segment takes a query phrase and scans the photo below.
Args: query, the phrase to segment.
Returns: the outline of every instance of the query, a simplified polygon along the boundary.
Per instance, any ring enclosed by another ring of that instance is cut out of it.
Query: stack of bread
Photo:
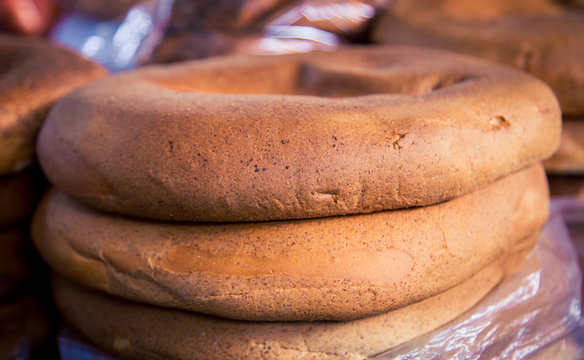
[[[56,103],[43,127],[36,147],[41,165],[53,187],[44,197],[35,215],[32,228],[35,245],[54,271],[54,294],[58,307],[68,321],[97,346],[123,359],[187,359],[268,358],[355,359],[371,357],[446,323],[473,307],[508,274],[532,247],[548,215],[549,196],[542,161],[555,151],[560,141],[561,117],[556,97],[543,81],[504,66],[439,51],[397,47],[393,48],[348,48],[333,52],[266,57],[236,56],[162,66],[153,66],[95,81]]]
[[[560,148],[553,157],[544,164],[549,175],[552,195],[576,195],[584,198],[584,35],[584,9],[577,6],[577,2],[546,0],[483,0],[470,2],[463,0],[396,0],[391,8],[378,23],[372,34],[372,41],[382,44],[421,46],[436,48],[464,53],[503,63],[533,74],[548,83],[558,98],[563,113],[564,129]]]
[[[25,351],[47,337],[46,319],[39,316],[41,306],[34,295],[39,295],[39,288],[44,288],[33,277],[40,261],[35,261],[35,253],[29,238],[29,221],[46,183],[43,175],[35,165],[35,138],[50,106],[58,99],[82,84],[103,74],[103,70],[86,60],[70,52],[41,41],[9,36],[0,36],[0,245],[0,345],[0,357],[10,352],[16,358],[18,351]]]

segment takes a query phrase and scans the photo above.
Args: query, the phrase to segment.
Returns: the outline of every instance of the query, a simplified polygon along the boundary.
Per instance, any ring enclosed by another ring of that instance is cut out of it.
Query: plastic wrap
[[[69,326],[65,326],[60,332],[57,340],[58,342],[59,351],[61,360],[114,360],[116,359],[88,344],[85,339]]]
[[[162,63],[237,53],[273,55],[335,49],[344,42],[359,42],[369,23],[380,10],[388,6],[390,0],[271,0],[267,1],[251,0],[221,0],[216,1],[145,0],[130,8],[126,14],[112,20],[105,20],[75,11],[68,11],[59,19],[49,35],[53,41],[62,44],[103,65],[113,72],[129,70],[147,62]]]
[[[50,38],[54,41],[79,52],[86,57],[102,64],[111,71],[115,72],[132,69],[149,59],[153,50],[162,37],[170,16],[173,0],[146,0],[131,8],[121,19],[105,20],[99,20],[80,13],[71,12],[62,16],[50,33]]]
[[[332,50],[344,43],[363,42],[364,35],[373,18],[389,4],[390,0],[272,0],[266,1],[250,0],[218,1],[217,7],[210,6],[211,1],[207,0],[197,3],[177,0],[169,30],[160,47],[156,49],[152,62],[170,62],[228,54],[238,53],[272,55]]]
[[[531,357],[545,359],[555,358],[566,359],[584,358],[584,328],[581,318],[581,297],[582,279],[576,253],[564,217],[570,218],[571,223],[580,222],[584,230],[584,202],[562,201],[552,202],[552,214],[538,241],[537,247],[531,252],[517,271],[498,287],[477,306],[451,323],[432,332],[380,355],[378,359],[520,359]],[[59,343],[63,360],[82,359],[113,360],[109,356],[93,348],[71,329],[66,329],[60,334]]]
[[[373,18],[379,9],[387,6],[388,1],[380,0],[376,1],[364,0],[303,0],[273,16],[263,27],[264,37],[260,47],[256,49],[254,53],[263,54],[279,54],[297,52],[305,52],[317,50],[331,50],[337,47],[342,43],[358,37],[366,30],[367,25]]]
[[[447,326],[390,351],[384,355],[381,359],[468,359],[479,358],[496,359],[522,359],[533,355],[565,337],[576,336],[582,328],[581,315],[581,295],[582,279],[576,252],[564,219],[564,210],[568,203],[564,202],[552,202],[551,218],[541,234],[536,250],[531,253],[518,271],[468,314]],[[574,348],[574,355],[579,354],[581,349]]]
[[[377,13],[381,8],[385,8],[389,5],[389,0],[305,0],[299,1],[291,7],[280,13],[267,22],[266,27],[270,33],[270,28],[279,27],[310,27],[347,37],[351,37],[364,31],[366,25]]]

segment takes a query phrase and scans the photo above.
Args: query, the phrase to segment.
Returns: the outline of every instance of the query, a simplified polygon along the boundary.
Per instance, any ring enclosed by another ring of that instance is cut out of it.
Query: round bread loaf
[[[133,300],[236,319],[257,320],[347,320],[388,311],[434,295],[460,283],[506,252],[517,241],[540,228],[547,219],[549,198],[543,166],[539,165],[500,180],[471,194],[433,206],[360,215],[304,220],[255,223],[207,224],[150,222],[100,213],[80,205],[58,191],[50,191],[40,205],[32,224],[34,241],[41,254],[55,271],[82,284]]]
[[[67,50],[40,40],[35,40],[28,38],[0,35],[0,174],[17,171],[27,166],[33,160],[37,133],[50,107],[55,101],[81,85],[93,79],[103,76],[105,72],[97,65]]]
[[[380,44],[409,45],[439,48],[473,55],[510,65],[535,75],[551,86],[557,96],[564,114],[584,114],[584,35],[584,11],[564,10],[557,2],[550,0],[509,1],[505,0],[397,0],[392,2],[392,7],[378,22],[372,33],[373,41]]]
[[[462,284],[445,292],[415,304],[377,316],[346,322],[261,322],[229,320],[188,312],[162,308],[126,301],[78,286],[61,278],[55,278],[53,289],[57,306],[68,322],[80,330],[88,339],[107,351],[123,359],[248,359],[366,359],[430,331],[450,321],[480,301],[500,280],[504,270],[496,264],[483,270]]]
[[[250,221],[305,218],[362,213],[437,203],[469,192],[550,156],[560,143],[561,119],[558,103],[550,89],[538,79],[509,68],[460,55],[413,48],[357,48],[333,52],[268,57],[232,57],[146,68],[96,81],[64,99],[53,108],[41,132],[37,147],[43,170],[58,188],[87,204],[104,210],[147,218],[208,221]]]
[[[563,129],[561,137],[561,145],[551,158],[547,159],[544,163],[546,171],[551,174],[580,174],[584,173],[584,118],[563,118]]]
[[[44,185],[42,180],[40,180],[38,171],[34,171],[29,168],[27,171],[18,173],[0,176],[0,229],[4,228],[11,225],[15,225],[31,216],[42,192]]]

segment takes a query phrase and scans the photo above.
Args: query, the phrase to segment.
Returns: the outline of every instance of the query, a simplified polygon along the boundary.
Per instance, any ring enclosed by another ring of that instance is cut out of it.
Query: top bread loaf
[[[465,194],[550,156],[559,144],[561,125],[560,106],[549,87],[536,78],[504,66],[442,51],[400,47],[380,48],[351,48],[333,52],[268,57],[230,57],[166,66],[154,66],[98,80],[61,100],[52,110],[41,131],[37,147],[40,164],[51,182],[73,197],[102,210],[148,218],[197,221],[250,221],[305,218],[362,213],[433,204]]]

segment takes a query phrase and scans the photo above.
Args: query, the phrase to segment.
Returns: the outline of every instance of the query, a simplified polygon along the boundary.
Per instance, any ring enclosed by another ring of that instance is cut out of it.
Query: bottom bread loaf
[[[489,265],[470,279],[451,289],[422,301],[379,315],[346,322],[319,321],[313,322],[271,322],[231,320],[187,311],[166,308],[128,301],[78,285],[55,275],[53,282],[54,292],[57,305],[66,320],[100,348],[123,359],[366,359],[430,331],[454,319],[475,305],[521,262],[528,250],[533,248],[537,235],[522,240],[507,257]]]

